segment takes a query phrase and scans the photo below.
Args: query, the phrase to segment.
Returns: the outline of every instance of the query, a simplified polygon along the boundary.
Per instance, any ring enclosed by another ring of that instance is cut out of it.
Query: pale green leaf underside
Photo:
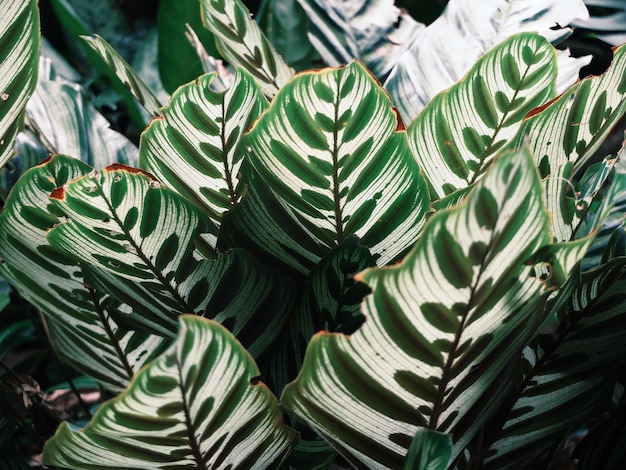
[[[369,248],[380,264],[385,264],[396,258],[412,244],[424,224],[424,215],[428,209],[428,197],[423,178],[408,148],[405,132],[400,129],[396,115],[390,106],[389,98],[360,63],[355,62],[346,67],[299,74],[283,87],[270,106],[242,141],[249,154],[247,158],[260,178],[255,183],[269,188],[288,215],[291,224],[327,251],[337,246],[348,236],[355,235]],[[272,221],[284,230],[289,230],[284,222]],[[256,190],[251,183],[251,193]]]
[[[0,169],[12,158],[14,140],[24,123],[24,110],[27,102],[36,86],[39,55],[39,18],[37,0],[3,0],[0,12],[0,41],[2,45],[0,49]]]
[[[289,80],[293,73],[265,36],[257,23],[252,19],[249,11],[241,0],[200,0],[203,24],[215,35],[216,44],[221,54],[229,63],[245,68],[259,83],[264,94],[270,98],[276,95],[277,91]]]
[[[243,157],[239,144],[241,137],[267,105],[266,101],[252,77],[242,69],[238,69],[228,91],[215,93],[210,87],[217,74],[205,75],[175,92],[169,105],[163,109],[163,117],[153,121],[142,135],[140,149],[140,165],[162,182],[183,195],[202,209],[219,225],[223,213],[231,209],[241,198],[238,176]]]
[[[587,17],[588,13],[582,0],[548,0],[537,2],[530,0],[484,0],[477,9],[475,0],[451,0],[442,16],[422,31],[406,52],[400,57],[385,84],[405,123],[409,124],[435,95],[451,86],[462,78],[479,57],[514,33],[522,31],[536,31],[553,43],[569,33],[568,29],[554,29],[555,24],[568,25],[573,19]],[[567,51],[559,51],[559,90],[564,90],[578,78],[578,69],[589,62],[586,58],[572,59]]]
[[[61,79],[50,80],[40,77],[40,81],[26,109],[29,117],[36,125],[45,140],[50,145],[49,152],[65,154],[83,161],[97,169],[101,169],[111,164],[120,163],[133,166],[137,164],[138,150],[134,144],[122,134],[112,129],[109,122],[91,103],[80,85]]]
[[[139,76],[111,45],[99,36],[95,35],[93,36],[81,36],[87,46],[93,50],[106,64],[120,81],[153,117],[160,115],[161,103],[152,91]]]
[[[95,173],[70,182],[52,195],[52,200],[69,221],[48,231],[48,239],[51,245],[68,251],[85,263],[143,285],[154,293],[174,311],[181,313],[202,312],[208,300],[203,296],[208,282],[206,278],[211,268],[210,262],[199,257],[194,251],[194,240],[199,234],[214,231],[201,212],[174,192],[163,187],[149,175],[138,170],[118,165],[105,168],[100,174]]]
[[[529,111],[555,97],[556,59],[553,48],[543,37],[532,33],[523,33],[512,37],[494,48],[474,65],[465,78],[448,90],[437,95],[419,115],[408,129],[409,143],[429,184],[431,199],[435,200],[473,183],[484,173],[498,150],[504,146],[518,131],[523,118]]]
[[[163,339],[140,332],[127,332],[119,328],[111,318],[105,307],[112,307],[110,297],[85,285],[84,273],[76,258],[50,246],[45,238],[47,230],[60,221],[57,217],[49,212],[49,192],[71,179],[85,174],[92,169],[79,161],[62,156],[57,156],[49,162],[26,173],[14,188],[0,217],[0,256],[4,262],[0,265],[0,272],[23,296],[44,312],[52,335],[62,357],[79,370],[95,378],[108,389],[118,392],[124,388],[134,373],[163,346]]]
[[[45,447],[43,459],[46,463],[74,469],[131,468],[143,469],[278,468],[298,439],[295,432],[283,424],[277,400],[265,385],[253,383],[259,372],[253,359],[227,330],[217,323],[194,316],[186,315],[181,318],[181,328],[176,342],[161,356],[137,374],[125,392],[101,406],[88,426],[79,431],[73,431],[67,423],[63,424]]]
[[[361,306],[367,322],[352,336],[320,333],[311,340],[300,376],[283,393],[281,402],[353,460],[378,468],[398,468],[417,429],[426,428],[452,434],[455,439],[452,459],[462,451],[506,393],[507,381],[498,380],[512,358],[517,356],[537,326],[547,291],[542,281],[533,276],[533,267],[528,263],[532,255],[550,242],[548,215],[542,206],[540,183],[529,152],[523,151],[502,156],[464,202],[455,208],[438,212],[428,222],[412,251],[398,267],[367,270],[361,277],[374,291]],[[482,395],[492,385],[488,400]]]
[[[523,468],[529,457],[542,449],[554,446],[570,426],[580,424],[606,409],[613,390],[612,373],[624,364],[623,345],[626,340],[622,326],[626,307],[624,268],[626,262],[625,258],[618,258],[594,271],[582,274],[576,272],[571,280],[560,292],[547,318],[557,315],[563,324],[558,333],[544,338],[538,343],[524,351],[523,360],[525,364],[526,376],[519,396],[512,408],[497,441],[493,444],[487,454],[485,469]]]

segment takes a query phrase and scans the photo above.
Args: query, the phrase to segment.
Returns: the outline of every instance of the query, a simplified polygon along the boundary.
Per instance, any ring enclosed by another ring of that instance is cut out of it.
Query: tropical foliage
[[[587,63],[553,47],[571,31],[554,27],[588,16],[583,2],[548,0],[541,2],[489,0],[480,9],[468,0],[452,0],[441,17],[426,27],[387,0],[362,1],[281,0],[263,2],[257,23],[241,0],[162,1],[154,34],[162,42],[191,22],[183,49],[205,73],[192,79],[177,68],[172,46],[147,42],[160,54],[142,53],[136,71],[103,36],[82,37],[87,55],[127,103],[133,126],[148,122],[137,143],[111,128],[78,81],[80,75],[58,59],[39,58],[38,4],[28,0],[10,0],[0,19],[0,39],[2,160],[4,204],[0,219],[0,275],[41,317],[55,354],[82,376],[70,382],[79,400],[84,396],[73,382],[94,380],[103,397],[80,423],[59,415],[43,451],[43,464],[65,468],[280,468],[498,469],[554,466],[580,435],[586,436],[574,451],[582,466],[623,458],[613,439],[623,435],[626,325],[625,150],[606,155],[597,152],[626,112],[626,46],[615,47],[610,68],[601,76],[578,79],[578,70]],[[21,414],[0,406],[0,449],[23,451],[15,430],[37,431],[30,406]],[[50,400],[2,361],[4,388],[25,399],[37,397],[50,409]],[[72,35],[88,32],[69,1],[54,1],[55,14]],[[16,343],[10,337],[32,323],[16,323],[0,335],[1,360]],[[0,451],[0,465],[16,464]]]

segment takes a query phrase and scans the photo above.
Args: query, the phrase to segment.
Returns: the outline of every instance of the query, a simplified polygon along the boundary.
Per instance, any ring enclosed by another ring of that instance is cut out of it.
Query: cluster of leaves
[[[98,36],[84,38],[87,49],[153,118],[141,135],[138,149],[86,103],[80,89],[57,75],[50,62],[38,58],[38,8],[35,0],[10,0],[10,16],[0,16],[0,35],[8,46],[0,66],[12,80],[5,85],[0,120],[2,163],[7,162],[25,114],[32,136],[21,144],[20,166],[32,166],[11,189],[0,217],[0,273],[42,314],[57,355],[112,395],[81,430],[66,421],[46,444],[42,461],[65,468],[328,468],[334,461],[360,468],[518,468],[532,464],[548,466],[574,428],[610,415],[578,448],[583,469],[608,445],[601,427],[622,435],[626,264],[623,223],[626,200],[626,171],[620,154],[594,160],[595,152],[626,111],[626,47],[615,48],[612,66],[602,76],[577,81],[577,70],[586,63],[552,47],[568,33],[551,27],[587,14],[582,2],[545,1],[540,5],[490,0],[477,10],[470,0],[451,1],[443,15],[426,28],[386,1],[369,1],[357,8],[340,1],[303,0],[267,2],[258,24],[239,0],[163,2],[162,8],[183,9],[192,4],[234,73],[210,57],[195,34],[189,33],[203,67],[216,69],[174,90],[168,105],[110,45]],[[167,90],[180,78],[172,64],[159,73]],[[334,67],[293,73],[319,59]],[[46,153],[44,146],[54,155],[33,165],[24,163]],[[15,422],[4,418],[0,429],[15,430]],[[0,444],[10,442],[12,432],[0,435]],[[303,38],[303,17],[311,29]],[[53,2],[69,14],[66,2]]]

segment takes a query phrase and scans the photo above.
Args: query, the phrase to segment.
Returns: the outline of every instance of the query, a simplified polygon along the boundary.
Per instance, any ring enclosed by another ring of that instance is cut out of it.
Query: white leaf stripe
[[[3,0],[2,7],[0,11],[0,40],[3,45],[0,49],[0,169],[13,157],[13,144],[18,132],[23,128],[24,110],[27,102],[36,87],[39,55],[39,20],[37,0]]]
[[[95,378],[109,390],[119,392],[125,387],[132,376],[144,363],[162,350],[163,339],[140,332],[127,332],[120,329],[105,310],[105,304],[115,308],[115,302],[101,291],[95,291],[85,286],[84,273],[76,258],[50,247],[45,238],[46,230],[60,221],[48,211],[48,194],[56,185],[88,172],[90,168],[78,161],[62,156],[56,156],[45,165],[36,167],[27,172],[15,186],[0,217],[0,255],[3,261],[0,265],[0,272],[24,297],[43,311],[49,328],[61,355],[75,368]]]
[[[378,262],[383,265],[398,257],[414,240],[423,225],[423,215],[428,210],[425,183],[408,149],[405,132],[398,130],[397,117],[390,107],[388,98],[361,64],[355,62],[344,68],[300,74],[283,87],[268,109],[244,138],[243,144],[249,151],[249,161],[259,175],[259,184],[270,187],[285,211],[295,214],[295,223],[328,250],[335,247],[350,235],[356,235],[379,257]]]
[[[45,447],[43,460],[48,464],[81,469],[104,468],[255,468],[278,468],[297,441],[297,434],[283,424],[277,400],[263,384],[252,385],[259,372],[253,360],[230,333],[219,324],[194,316],[182,316],[180,333],[176,341],[164,354],[141,371],[124,393],[101,406],[88,426],[77,433],[64,423]],[[128,450],[131,446],[142,451],[129,454]]]
[[[544,283],[532,276],[532,266],[526,265],[532,254],[549,243],[548,216],[541,203],[540,184],[528,151],[504,155],[459,207],[433,215],[413,249],[400,266],[366,271],[361,277],[374,291],[362,304],[366,322],[351,336],[318,334],[310,343],[300,377],[286,388],[281,398],[284,406],[364,464],[381,468],[397,468],[416,430],[425,427],[454,435],[453,458],[459,455],[506,394],[507,382],[498,380],[535,331],[547,293]],[[501,389],[488,401],[481,397],[489,386]]]
[[[437,200],[452,192],[475,182],[488,167],[497,151],[518,133],[523,117],[533,108],[548,101],[555,95],[556,61],[553,47],[538,34],[522,33],[497,46],[475,64],[462,81],[435,97],[418,116],[408,129],[409,143],[428,181],[432,199]]]
[[[238,69],[228,90],[222,93],[214,92],[210,87],[217,74],[204,75],[192,83],[180,88],[175,92],[169,105],[163,109],[163,118],[154,120],[142,135],[140,149],[140,166],[152,174],[160,181],[186,197],[207,213],[219,227],[222,214],[238,203],[241,197],[238,176],[243,157],[239,144],[242,135],[252,124],[267,104],[253,78],[242,69]]]
[[[98,54],[116,76],[122,83],[145,108],[153,117],[161,114],[160,109],[162,105],[152,91],[143,81],[139,76],[130,66],[115,50],[112,46],[98,35],[81,37],[90,48],[97,54]]]

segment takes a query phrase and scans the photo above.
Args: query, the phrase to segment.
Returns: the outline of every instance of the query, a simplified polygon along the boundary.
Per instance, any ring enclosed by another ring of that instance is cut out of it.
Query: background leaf
[[[17,133],[23,128],[24,110],[26,103],[35,89],[37,77],[39,54],[39,18],[37,0],[8,0],[3,3],[3,7],[0,13],[0,39],[3,45],[0,51],[0,169],[13,157],[13,146]]]
[[[245,68],[259,83],[264,94],[270,98],[274,96],[278,90],[291,77],[293,73],[265,36],[257,23],[251,19],[250,13],[241,0],[200,0],[203,14],[202,18],[204,26],[214,33],[217,47],[222,56],[231,64]]]
[[[309,39],[328,65],[337,66],[350,62],[354,59],[361,60],[381,82],[396,64],[403,53],[410,47],[425,27],[413,19],[407,12],[397,8],[392,0],[362,0],[355,2],[346,2],[339,0],[297,0],[309,17]]]
[[[196,51],[186,36],[186,28],[187,24],[193,29],[210,55],[214,56],[218,55],[213,35],[206,29],[202,27],[200,3],[196,0],[160,0],[157,18],[158,44],[158,66],[161,79],[168,92],[173,93],[178,87],[195,79],[203,73],[203,67]]]

